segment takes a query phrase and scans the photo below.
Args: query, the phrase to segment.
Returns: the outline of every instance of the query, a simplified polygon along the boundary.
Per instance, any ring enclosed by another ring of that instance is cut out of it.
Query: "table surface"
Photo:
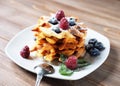
[[[110,41],[111,45],[111,48],[110,53],[107,60],[106,60],[104,64],[95,71],[87,76],[79,80],[73,81],[67,81],[45,77],[42,79],[41,86],[120,86],[120,35],[120,0],[0,0],[0,86],[34,86],[36,75],[25,70],[18,66],[12,61],[11,61],[5,53],[4,50],[5,47],[12,37],[13,37],[19,32],[25,28],[32,25],[36,23],[38,19],[41,15],[49,15],[49,13],[54,12],[55,12],[59,9],[63,9],[68,16],[73,15],[79,17],[81,21],[85,22],[87,26],[100,33],[108,37]]]

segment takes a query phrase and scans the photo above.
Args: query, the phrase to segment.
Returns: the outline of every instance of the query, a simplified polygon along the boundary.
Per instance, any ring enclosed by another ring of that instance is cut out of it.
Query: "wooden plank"
[[[106,36],[110,39],[111,45],[111,50],[108,58],[102,66],[92,73],[82,79],[74,81],[67,81],[45,77],[42,79],[41,86],[119,86],[120,84],[120,37],[120,0],[0,0],[0,86],[34,86],[36,75],[25,70],[21,68],[11,61],[6,55],[4,51],[4,49],[7,44],[11,38],[15,36],[18,32],[29,26],[36,24],[38,19],[41,15],[49,15],[49,13],[54,12],[55,12],[59,9],[63,9],[65,12],[67,16],[72,16],[71,15],[80,17],[80,21],[84,21],[86,25],[96,31]]]

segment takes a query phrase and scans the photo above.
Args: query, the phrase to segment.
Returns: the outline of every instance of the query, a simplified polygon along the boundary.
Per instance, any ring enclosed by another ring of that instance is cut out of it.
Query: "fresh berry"
[[[24,51],[20,51],[20,55],[24,58],[28,58],[29,56],[29,52]]]
[[[95,56],[93,57],[100,55],[100,52],[105,49],[105,48],[102,43],[97,41],[97,39],[93,38],[94,39],[90,39],[88,42],[88,45],[85,46],[86,51],[91,55],[89,56]]]
[[[63,17],[65,17],[64,11],[63,10],[59,10],[58,12],[57,10],[56,17],[59,22]]]
[[[34,38],[34,42],[35,41],[38,39]]]
[[[56,27],[51,30],[55,31],[57,33],[61,33],[60,29],[58,28],[60,27]]]
[[[63,30],[67,30],[69,27],[69,22],[68,21],[64,16],[60,21],[59,27],[63,29]]]
[[[26,45],[23,49],[23,51],[29,51],[29,47]]]
[[[92,48],[89,52],[90,55],[95,57],[100,55],[100,51],[96,48]]]
[[[20,51],[20,55],[24,58],[28,58],[30,54],[30,51],[28,46],[27,45]]]
[[[50,18],[50,20],[48,22],[54,25],[58,24],[58,20],[54,17]]]
[[[94,39],[90,39],[88,43],[89,44],[95,44],[97,41],[97,39],[93,38]]]
[[[77,57],[75,56],[71,56],[65,61],[65,65],[68,66],[66,67],[72,70],[76,68],[77,68]]]
[[[90,50],[90,49],[94,48],[94,45],[93,44],[89,44],[85,46],[86,51],[89,52]]]
[[[69,25],[72,26],[76,25],[75,20],[74,18],[69,18]]]
[[[95,48],[96,48],[101,51],[105,49],[105,48],[101,42],[96,42],[95,44]]]

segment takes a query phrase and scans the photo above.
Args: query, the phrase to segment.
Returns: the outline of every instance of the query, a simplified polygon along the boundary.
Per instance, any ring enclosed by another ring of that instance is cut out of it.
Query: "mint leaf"
[[[64,63],[67,58],[64,54],[60,54],[60,60]]]
[[[90,65],[90,63],[86,62],[87,63],[79,64],[78,63],[78,67],[84,67]]]
[[[73,74],[73,71],[67,68],[66,65],[62,64],[61,65],[59,71],[60,74],[62,75],[69,76]]]
[[[87,62],[87,61],[83,59],[78,59],[78,64],[88,63]]]
[[[90,63],[84,59],[78,59],[78,68],[84,67],[90,65]]]

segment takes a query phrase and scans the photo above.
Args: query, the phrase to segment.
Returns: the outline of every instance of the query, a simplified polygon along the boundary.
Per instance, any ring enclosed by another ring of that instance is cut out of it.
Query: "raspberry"
[[[65,17],[63,17],[60,21],[59,27],[63,29],[63,30],[67,30],[69,27],[69,23]]]
[[[24,58],[28,58],[30,54],[30,51],[28,46],[27,45],[20,51],[20,55]]]
[[[26,45],[23,49],[23,51],[29,51],[29,47]]]
[[[77,68],[77,60],[76,56],[71,56],[65,61],[65,65],[68,66],[66,67],[72,70],[76,68]]]
[[[65,17],[64,12],[63,10],[59,10],[58,12],[57,10],[56,16],[57,20],[61,21],[60,20],[64,17]]]

